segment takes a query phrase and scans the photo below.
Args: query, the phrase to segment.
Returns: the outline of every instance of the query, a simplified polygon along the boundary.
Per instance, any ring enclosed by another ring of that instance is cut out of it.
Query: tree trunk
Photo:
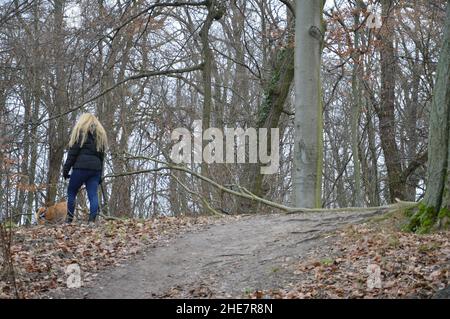
[[[288,38],[284,47],[278,48],[274,57],[275,61],[270,61],[269,64],[273,65],[270,76],[266,81],[266,86],[264,92],[264,98],[262,104],[259,109],[257,128],[267,128],[268,136],[268,140],[271,140],[270,128],[277,128],[279,125],[279,121],[286,103],[294,76],[294,36],[292,35],[294,19],[289,13],[287,28]],[[253,166],[253,173],[254,181],[252,189],[257,196],[264,197],[268,190],[268,185],[263,185],[263,181],[264,175],[260,173],[261,164],[259,163]],[[268,154],[271,154],[271,143],[268,143]]]
[[[295,207],[321,207],[321,189],[323,133],[320,72],[322,43],[323,39],[322,20],[323,1],[300,0],[296,2],[295,51],[295,114],[294,127],[295,131],[294,138],[293,189],[293,203]]]
[[[353,68],[352,75],[352,97],[351,120],[351,142],[352,148],[353,170],[354,189],[353,196],[353,206],[358,207],[364,205],[361,186],[361,172],[359,156],[359,124],[361,104],[361,91],[359,83],[360,77],[359,77],[361,66],[361,58],[359,52],[359,29],[354,32]],[[356,28],[360,24],[359,17],[359,11],[354,16],[354,24]]]
[[[434,87],[429,126],[428,163],[428,169],[427,174],[428,178],[426,192],[423,202],[427,207],[433,207],[437,212],[442,207],[449,207],[449,186],[448,177],[450,154],[449,142],[450,134],[450,68],[450,0],[448,2],[447,15],[440,57],[437,68],[437,73]]]
[[[54,103],[48,115],[51,117],[61,114],[67,107],[68,101],[66,87],[66,78],[64,72],[65,55],[64,48],[64,10],[65,0],[56,0],[54,3],[54,52],[55,70],[56,78]],[[67,123],[65,115],[49,122],[49,158],[46,202],[50,204],[54,203],[57,193],[57,187],[58,181],[61,175],[61,170],[64,153],[64,147],[68,141]]]
[[[23,124],[26,129],[24,130],[23,143],[23,153],[21,165],[20,169],[21,173],[19,189],[20,189],[18,197],[17,212],[16,216],[14,216],[14,223],[19,224],[22,219],[22,215],[21,215],[24,211],[24,206],[26,199],[27,190],[27,186],[29,183],[27,174],[28,170],[29,157],[30,153],[30,133],[29,126],[31,118],[31,111],[32,107],[31,102],[31,94],[25,94],[25,101],[24,105],[25,109],[24,121]]]
[[[412,66],[413,72],[412,84],[411,85],[412,89],[411,93],[412,97],[408,106],[407,113],[407,134],[408,138],[406,143],[407,153],[407,159],[409,164],[416,159],[417,155],[418,139],[417,128],[417,124],[419,101],[419,94],[420,78],[419,69],[417,65]],[[406,177],[406,188],[405,199],[409,201],[415,201],[416,197],[416,188],[419,181],[419,177],[413,172],[410,176]],[[416,50],[415,58],[418,59],[418,51]]]
[[[434,85],[429,125],[428,160],[428,169],[427,173],[428,177],[426,191],[422,204],[417,212],[412,215],[410,222],[408,226],[410,230],[422,233],[429,232],[435,225],[446,228],[450,226],[450,184],[449,180],[450,162],[450,148],[449,144],[450,140],[450,0],[447,0],[447,13],[443,37],[442,47],[436,73],[436,80]]]
[[[393,202],[395,198],[404,199],[405,189],[405,184],[402,180],[402,170],[399,150],[396,142],[395,103],[395,68],[396,66],[393,42],[393,36],[391,18],[393,4],[393,0],[382,0],[382,14],[384,18],[383,24],[379,34],[381,42],[380,56],[381,62],[381,96],[380,107],[376,109],[379,120],[379,126],[381,145],[387,170],[387,174],[389,193],[389,197],[388,201]]]
[[[211,0],[207,2],[207,15],[203,25],[200,31],[200,36],[202,47],[203,68],[202,69],[202,78],[204,94],[203,98],[202,127],[203,132],[208,129],[211,125],[212,95],[212,80],[213,54],[209,44],[209,30],[214,20],[219,20],[224,14],[224,9],[218,0]],[[207,200],[211,200],[211,194],[209,185],[202,181],[202,192]],[[206,162],[202,160],[201,163],[201,174],[204,176],[208,176],[208,166]],[[202,139],[202,151],[208,143],[208,141]],[[204,209],[205,213],[206,209]]]
[[[36,2],[33,7],[34,11],[34,30],[33,53],[33,76],[32,83],[33,89],[32,102],[33,106],[32,115],[32,123],[37,123],[39,118],[40,105],[42,92],[41,91],[40,75],[42,72],[40,62],[42,59],[42,55],[39,49],[39,39],[38,35],[39,29],[39,2]],[[29,184],[35,186],[36,171],[38,156],[38,140],[34,138],[30,142],[31,153],[30,164],[29,162],[28,180]],[[33,203],[36,192],[36,188],[33,192],[28,193],[27,203],[26,218],[25,222],[27,225],[31,224],[33,212]],[[33,125],[30,133],[32,137],[37,137],[38,127]]]
[[[131,132],[128,126],[129,113],[133,113],[131,105],[126,103],[125,96],[126,85],[116,90],[115,102],[107,106],[114,115],[114,109],[118,109],[120,121],[116,123],[110,118],[113,122],[109,124],[116,127],[112,131],[114,136],[111,137],[112,152],[120,156],[113,156],[112,162],[114,172],[119,173],[125,172],[129,170],[127,163],[122,154],[128,151],[128,142]],[[131,196],[132,180],[130,176],[122,176],[113,180],[109,205],[111,212],[114,216],[122,216],[133,217],[133,212],[131,202]],[[120,62],[120,68],[117,77],[117,82],[123,81],[125,77],[125,71],[130,59],[130,53],[133,43],[133,39],[131,35],[127,35],[127,37],[122,39],[125,43]],[[115,48],[118,51],[121,45],[121,41],[119,41],[119,46]],[[119,141],[117,141],[119,132],[121,132]],[[110,74],[111,80],[114,75]]]
[[[207,5],[208,14],[200,31],[200,35],[202,47],[202,56],[203,60],[202,77],[204,94],[203,95],[202,125],[202,130],[204,131],[210,128],[212,101],[212,82],[211,78],[212,70],[212,63],[213,55],[210,47],[209,46],[209,31],[213,21],[215,0],[211,0]],[[210,192],[209,185],[202,181],[202,194],[209,200],[210,198]],[[201,166],[201,174],[204,176],[208,176],[208,165],[202,159]],[[202,140],[202,151],[205,147],[208,141]]]

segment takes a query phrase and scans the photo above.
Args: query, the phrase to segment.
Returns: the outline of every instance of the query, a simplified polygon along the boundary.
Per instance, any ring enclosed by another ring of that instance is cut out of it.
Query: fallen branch
[[[170,174],[173,179],[186,191],[192,195],[197,196],[202,201],[206,208],[214,214],[218,215],[222,215],[213,208],[205,198],[205,197],[201,195],[201,194],[190,189],[175,176],[176,175]]]
[[[124,219],[117,217],[112,216],[108,216],[102,213],[99,214],[99,215],[106,220],[112,220],[123,221]]]
[[[411,208],[417,206],[418,202],[409,202],[396,199],[396,203],[388,205],[373,207],[357,207],[335,208],[328,209],[324,208],[309,208],[291,207],[265,199],[258,196],[252,193],[244,187],[237,185],[237,186],[240,191],[236,191],[220,184],[207,177],[204,176],[186,167],[172,164],[158,159],[142,156],[134,156],[126,153],[127,159],[142,160],[149,160],[163,165],[164,166],[157,169],[152,169],[139,171],[127,172],[120,174],[121,176],[138,174],[163,170],[165,169],[182,171],[196,177],[201,180],[206,182],[218,189],[229,194],[258,202],[282,211],[286,213],[316,213],[339,212],[371,211],[384,210],[387,212]],[[112,177],[118,175],[106,175],[105,178]]]

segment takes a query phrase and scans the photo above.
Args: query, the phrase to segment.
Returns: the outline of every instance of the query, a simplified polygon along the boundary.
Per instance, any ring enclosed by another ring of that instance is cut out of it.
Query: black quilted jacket
[[[104,152],[98,152],[96,149],[96,142],[94,136],[89,132],[85,142],[81,148],[80,145],[80,141],[74,144],[69,150],[68,155],[63,168],[64,173],[68,174],[71,168],[78,169],[103,170]]]

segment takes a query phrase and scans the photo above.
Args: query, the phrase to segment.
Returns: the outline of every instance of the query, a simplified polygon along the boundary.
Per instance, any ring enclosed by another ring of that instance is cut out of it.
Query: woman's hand
[[[70,175],[68,171],[64,170],[63,173],[63,178],[67,180],[68,179],[70,178]]]

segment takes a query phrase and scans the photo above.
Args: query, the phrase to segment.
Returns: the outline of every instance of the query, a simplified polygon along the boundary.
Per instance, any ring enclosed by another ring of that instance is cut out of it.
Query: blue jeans
[[[98,211],[99,207],[97,190],[100,182],[101,176],[101,171],[97,170],[81,169],[73,169],[69,182],[68,189],[68,215],[67,222],[72,222],[74,214],[76,196],[79,190],[84,183],[87,190],[90,206],[90,210],[89,221],[95,221]]]

